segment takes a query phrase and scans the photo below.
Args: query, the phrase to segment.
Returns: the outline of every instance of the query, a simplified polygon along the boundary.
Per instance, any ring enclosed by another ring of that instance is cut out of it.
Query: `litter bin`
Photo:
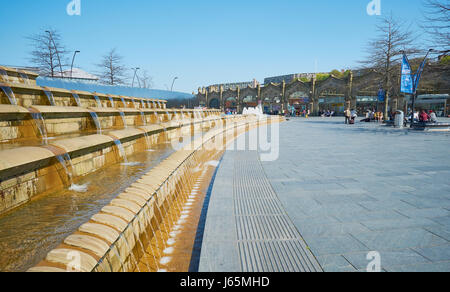
[[[394,124],[395,128],[403,128],[404,126],[404,112],[402,111],[397,111],[395,117],[395,119]]]

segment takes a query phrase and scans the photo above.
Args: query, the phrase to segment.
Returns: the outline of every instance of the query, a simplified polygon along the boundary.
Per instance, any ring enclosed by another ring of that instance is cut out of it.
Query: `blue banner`
[[[385,100],[386,92],[382,89],[381,88],[378,92],[378,101],[380,102],[384,102]]]
[[[403,56],[401,74],[402,74],[401,79],[401,87],[400,91],[404,93],[411,94],[413,94],[414,90],[413,80],[411,67],[407,58],[406,55]]]
[[[426,58],[425,58],[418,70],[417,74],[414,76],[415,80],[414,85],[414,91],[416,91],[418,87],[421,76],[422,73],[426,63]]]

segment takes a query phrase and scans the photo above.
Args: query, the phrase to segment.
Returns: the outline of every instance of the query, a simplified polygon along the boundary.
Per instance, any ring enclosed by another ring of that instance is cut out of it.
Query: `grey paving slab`
[[[381,266],[382,269],[389,269],[389,267],[420,264],[426,263],[430,263],[431,261],[412,250],[408,249],[403,250],[395,251],[379,251]],[[366,270],[369,263],[367,259],[367,253],[359,253],[352,253],[344,254],[343,257],[355,267],[359,270]]]
[[[310,271],[323,271],[289,217],[267,179],[261,165],[256,151],[234,152],[227,151],[222,161],[228,165],[225,170],[219,167],[210,196],[207,219],[205,225],[200,258],[199,271],[206,272],[240,271],[245,272],[287,272]],[[223,180],[228,180],[228,188],[223,185]],[[234,165],[230,168],[230,160]]]
[[[325,271],[340,271],[363,270],[367,264],[366,251],[379,251],[385,255],[386,270],[414,271],[431,270],[450,271],[447,263],[441,261],[432,269],[426,258],[414,249],[423,249],[433,255],[439,253],[444,261],[446,257],[446,246],[450,239],[450,225],[448,213],[450,209],[450,168],[448,164],[450,133],[418,133],[406,130],[401,131],[373,124],[358,124],[353,127],[345,126],[340,119],[294,119],[280,126],[280,157],[275,161],[262,162],[265,171],[287,212],[313,252],[317,255],[318,259]],[[271,173],[273,169],[294,174],[290,176]],[[355,263],[350,263],[344,256],[348,257]]]
[[[387,271],[450,271],[449,249],[450,239],[450,168],[448,164],[450,133],[426,133],[394,129],[374,124],[359,123],[353,126],[346,126],[341,118],[331,119],[312,118],[308,119],[294,119],[280,125],[279,142],[279,157],[273,161],[261,161],[262,169],[277,199],[268,200],[266,205],[251,200],[267,199],[271,196],[262,185],[268,183],[254,178],[252,187],[247,186],[244,180],[233,178],[238,182],[232,197],[236,199],[236,190],[240,190],[239,204],[233,203],[233,213],[253,218],[240,218],[223,228],[225,234],[217,235],[216,245],[208,247],[210,260],[214,260],[214,248],[220,248],[220,241],[229,238],[225,235],[232,232],[238,243],[227,246],[225,250],[231,254],[240,254],[240,268],[245,271],[264,270],[270,267],[274,270],[290,270],[293,266],[287,261],[286,252],[295,250],[295,245],[270,245],[271,239],[279,237],[289,241],[294,228],[317,259],[324,271],[364,271],[368,263],[367,254],[372,251],[379,251],[383,269]],[[225,154],[222,179],[217,180],[216,193],[223,193],[223,198],[230,199],[229,184],[233,172],[232,153]],[[211,215],[211,226],[224,225],[226,216],[232,209],[223,201],[217,200],[215,213],[223,217],[221,221]],[[278,221],[277,226],[291,226],[288,233],[274,231],[273,219],[287,217],[291,220]],[[239,157],[241,171],[245,169],[245,155]],[[275,265],[267,258],[277,258],[282,265]],[[250,163],[250,175],[254,165]],[[248,260],[243,264],[242,259]]]

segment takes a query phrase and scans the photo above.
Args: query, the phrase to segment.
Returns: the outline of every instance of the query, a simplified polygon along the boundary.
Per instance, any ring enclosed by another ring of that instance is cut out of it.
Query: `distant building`
[[[296,79],[306,79],[310,80],[317,74],[329,74],[327,73],[295,73],[297,74],[293,74],[278,76],[265,78],[264,80],[264,84],[267,85],[271,83],[275,83],[278,84],[283,82],[284,81],[287,83],[289,83]]]
[[[254,88],[256,88],[260,83],[255,79],[252,80],[254,81],[246,82],[228,83],[220,84],[216,84],[208,86],[206,87],[210,90],[215,89],[216,91],[220,90],[220,88],[222,85],[224,90],[228,90],[230,89],[234,90],[238,87],[241,89],[249,87]]]

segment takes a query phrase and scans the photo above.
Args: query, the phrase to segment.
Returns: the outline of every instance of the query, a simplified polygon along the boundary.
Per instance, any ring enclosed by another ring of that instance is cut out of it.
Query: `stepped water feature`
[[[114,96],[107,102],[108,94],[53,88],[42,88],[36,85],[19,83],[25,78],[17,78],[17,72],[8,70],[8,75],[14,82],[7,85],[14,90],[17,105],[13,105],[1,90],[0,139],[4,145],[0,151],[0,239],[0,271],[65,271],[71,268],[67,260],[67,252],[79,252],[83,262],[75,271],[170,271],[171,253],[176,246],[172,244],[188,218],[186,212],[195,178],[200,174],[196,169],[206,167],[206,162],[220,153],[191,146],[211,143],[219,134],[233,137],[239,131],[245,131],[252,119],[239,116],[228,117],[215,110],[204,110],[205,122],[193,119],[203,111],[188,109],[165,109],[166,101]],[[127,100],[142,108],[126,108]],[[223,129],[211,129],[212,123],[224,125]],[[125,115],[127,128],[121,127],[120,121]],[[34,82],[36,76],[28,73],[30,83]],[[104,101],[102,107],[98,107],[100,97]],[[125,108],[121,109],[119,98]]]
[[[50,90],[48,90],[45,88],[43,88],[43,91],[47,97],[48,100],[51,106],[55,106],[56,105],[55,100],[53,94]]]
[[[108,96],[108,98],[110,101],[111,107],[113,107],[114,109],[115,105],[113,98],[110,96]]]
[[[72,191],[83,193],[87,192],[88,188],[88,184],[80,185],[75,184],[73,178],[74,176],[73,171],[74,167],[71,159],[69,153],[65,153],[60,155],[56,155],[56,157],[60,164],[62,166],[69,181],[69,190]]]
[[[0,79],[4,82],[9,82],[9,78],[7,72],[4,70],[0,68]]]
[[[28,84],[27,85],[31,83],[29,78],[27,74],[17,69],[18,70],[16,70],[21,79],[23,80],[24,84]]]
[[[119,113],[121,117],[123,125],[123,128],[126,129],[127,129],[128,125],[127,127],[127,122],[125,117],[125,113],[123,111],[119,111]]]
[[[89,114],[90,114],[95,125],[96,126],[97,134],[102,134],[102,130],[100,122],[98,116],[96,112],[90,111]]]
[[[42,114],[43,113],[30,111],[30,113],[33,119],[41,137],[44,144],[47,144],[48,142],[48,136],[44,118]]]
[[[94,97],[97,104],[97,107],[102,108],[102,104],[99,97],[95,94],[93,94]]]
[[[73,96],[78,107],[81,107],[82,106],[80,98],[78,94],[74,92],[72,92],[72,96]]]
[[[8,98],[11,105],[17,105],[17,101],[15,97],[14,93],[10,87],[6,86],[0,85],[0,87],[5,94]]]
[[[126,108],[127,108],[127,105],[124,98],[123,97],[119,98],[121,99],[123,107]]]
[[[144,126],[147,125],[146,116],[145,118],[145,113],[142,111],[140,111],[142,122]]]

